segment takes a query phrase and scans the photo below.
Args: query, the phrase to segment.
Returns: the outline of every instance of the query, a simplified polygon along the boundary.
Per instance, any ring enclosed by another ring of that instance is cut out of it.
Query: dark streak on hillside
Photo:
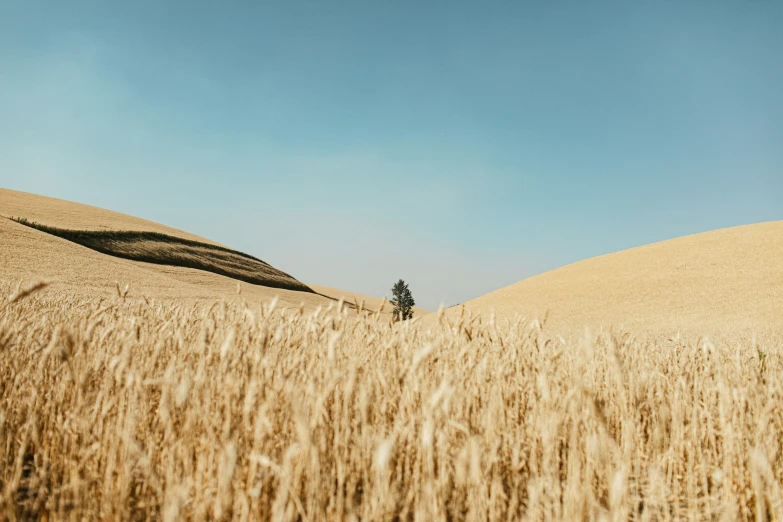
[[[315,293],[312,289],[286,273],[251,255],[227,248],[155,232],[135,231],[104,231],[70,230],[45,225],[22,218],[10,218],[15,222],[81,245],[104,254],[131,260],[164,265],[185,267],[207,271],[249,283],[275,288]]]

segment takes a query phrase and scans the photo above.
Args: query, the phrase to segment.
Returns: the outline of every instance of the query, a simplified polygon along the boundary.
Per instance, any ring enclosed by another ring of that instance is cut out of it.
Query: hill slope
[[[187,267],[223,275],[234,279],[256,285],[307,292],[314,292],[311,288],[265,262],[250,255],[217,245],[185,239],[155,232],[95,230],[85,231],[65,229],[14,218],[14,221],[32,228],[67,240],[105,254],[126,259],[162,265]]]
[[[33,221],[67,229],[82,230],[128,230],[160,233],[191,240],[213,244],[217,243],[202,237],[137,217],[97,207],[40,195],[0,188],[0,216],[9,217],[21,217]]]
[[[222,247],[218,243],[177,229],[125,214],[69,201],[0,188],[0,281],[15,284],[22,280],[26,282],[41,279],[54,280],[54,287],[72,294],[103,296],[117,293],[117,285],[130,287],[130,295],[169,299],[169,298],[190,300],[234,298],[237,291],[237,279],[188,267],[157,264],[107,255],[73,242],[4,218],[20,217],[55,227],[75,230],[151,232],[185,240],[183,245],[192,240],[206,245],[194,247],[194,251],[181,251],[177,255],[189,257],[212,246]],[[364,299],[372,311],[373,298],[333,289],[320,295],[315,293],[241,283],[242,298],[252,301],[268,301],[277,296],[282,306],[297,307],[301,304],[308,310],[330,306],[337,298],[332,293]],[[224,264],[235,265],[235,259],[224,259]],[[385,312],[390,313],[391,309],[388,305]]]
[[[494,309],[498,318],[513,318],[515,314],[541,317],[549,310],[549,322],[555,329],[579,331],[586,327],[613,326],[640,331],[695,333],[694,334],[778,329],[783,328],[783,220],[717,230],[656,243],[578,262],[516,283],[465,303],[466,308],[483,314]],[[460,313],[452,308],[448,314]]]

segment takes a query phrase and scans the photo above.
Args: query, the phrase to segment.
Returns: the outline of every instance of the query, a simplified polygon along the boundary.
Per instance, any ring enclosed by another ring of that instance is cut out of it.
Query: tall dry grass
[[[236,302],[194,306],[117,297],[114,301],[79,300],[46,289],[0,298],[0,513],[6,519],[133,520],[493,520],[781,520],[783,478],[783,362],[779,343],[762,346],[660,341],[651,345],[603,334],[569,346],[534,321],[500,325],[468,317],[441,320],[427,330],[409,322],[393,325],[372,315],[355,316],[335,308],[312,314]],[[3,297],[12,295],[13,288],[1,287]]]

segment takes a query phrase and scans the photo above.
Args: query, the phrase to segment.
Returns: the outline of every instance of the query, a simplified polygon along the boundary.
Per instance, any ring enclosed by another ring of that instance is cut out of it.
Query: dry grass
[[[440,315],[429,330],[410,322],[393,326],[371,315],[351,316],[334,308],[306,314],[299,310],[220,302],[209,305],[115,297],[110,300],[72,298],[50,287],[10,300],[14,287],[0,287],[0,513],[6,518],[134,520],[494,520],[781,520],[783,511],[783,361],[779,337],[744,345],[702,342],[687,345],[670,340],[645,345],[626,337],[599,335],[568,346],[535,321],[497,324],[474,317]]]
[[[137,217],[110,210],[65,200],[24,192],[0,188],[0,217],[22,216],[32,221],[51,224],[62,228],[80,230],[92,229],[108,231],[127,230],[154,232],[215,245],[213,241],[181,230]]]
[[[135,261],[157,264],[192,268],[218,274],[252,284],[311,293],[313,290],[288,274],[253,256],[224,247],[155,232],[123,231],[69,230],[29,221],[24,218],[13,218],[12,220],[23,225],[67,240],[105,254]]]
[[[115,294],[117,285],[130,287],[130,295],[179,300],[191,304],[195,302],[212,302],[217,299],[235,299],[237,295],[237,281],[224,275],[178,266],[154,264],[107,256],[58,237],[24,226],[9,219],[0,219],[0,283],[16,284],[19,280],[47,279],[60,292],[87,297],[109,297]],[[122,230],[133,230],[145,233],[161,234],[212,246],[221,246],[207,239],[140,218],[73,202],[0,188],[0,217],[24,216],[31,220],[67,229],[88,229],[113,235]],[[310,312],[343,298],[349,311],[364,302],[365,308],[376,311],[382,300],[357,293],[307,284],[319,294],[241,283],[241,297],[251,302],[268,301],[277,296],[282,306],[303,308]],[[387,305],[382,313],[390,316],[392,307]],[[417,309],[417,316],[425,315],[428,311]]]
[[[586,324],[594,327],[615,325],[631,331],[664,332],[674,334],[678,331],[694,336],[707,332],[715,334],[744,332],[749,339],[753,332],[783,330],[783,220],[730,228],[677,238],[579,262],[530,278],[467,302],[465,307],[488,314],[493,308],[498,317],[512,317],[517,314],[542,316],[548,309],[551,325],[560,331],[581,332]],[[459,310],[451,310],[449,314],[458,314]]]
[[[246,285],[213,273],[109,257],[6,219],[0,224],[0,519],[96,520],[467,520],[783,520],[783,334],[782,223],[762,224],[684,238],[570,265],[466,304],[487,313],[473,318],[461,307],[394,326],[383,313],[359,313],[320,295]],[[21,215],[66,228],[134,229],[202,241],[181,231],[101,209],[0,189],[0,215]],[[575,328],[619,323],[641,335],[637,338],[607,334],[572,336]],[[515,312],[540,314],[551,308],[550,323],[514,319]],[[346,295],[373,310],[378,302],[330,288],[324,295]],[[713,342],[696,336],[704,331],[715,335]]]
[[[312,311],[318,307],[326,307],[333,300],[316,294],[240,283],[241,295],[237,295],[238,281],[219,274],[183,267],[146,263],[109,256],[66,240],[25,226],[7,219],[0,219],[0,283],[16,285],[20,281],[48,280],[53,291],[86,298],[109,298],[117,294],[116,288],[129,286],[129,296],[171,300],[175,299],[184,303],[209,303],[221,299],[245,299],[251,302],[268,301],[277,295],[283,306],[298,307],[301,303],[306,310]]]

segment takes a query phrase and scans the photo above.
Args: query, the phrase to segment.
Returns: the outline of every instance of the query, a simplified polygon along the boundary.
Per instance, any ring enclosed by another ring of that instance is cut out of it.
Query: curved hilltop
[[[516,315],[541,318],[548,311],[548,323],[555,330],[578,332],[586,328],[615,327],[627,330],[674,333],[708,334],[778,330],[783,329],[783,220],[723,229],[672,239],[582,261],[541,274],[466,302],[465,308],[485,315],[494,309],[496,317],[512,319]],[[448,314],[459,314],[458,309],[450,309]]]
[[[256,285],[307,292],[314,292],[311,288],[285,273],[259,259],[244,253],[221,246],[155,232],[100,230],[79,231],[49,226],[23,219],[13,218],[13,221],[86,247],[101,253],[125,259],[161,265],[175,266],[198,269]]]
[[[25,218],[23,219],[65,229],[77,230],[128,231],[153,232],[210,244],[218,244],[210,240],[178,229],[133,216],[85,204],[24,192],[0,188],[0,216]]]
[[[285,273],[252,256],[234,251],[205,238],[147,220],[109,210],[54,198],[0,188],[0,282],[15,284],[43,279],[55,282],[55,286],[70,293],[89,296],[116,295],[117,287],[129,286],[131,296],[193,300],[236,297],[238,286],[246,300],[265,301],[278,297],[282,306],[297,307],[301,304],[308,310],[327,306],[337,300],[336,294],[355,296],[372,310],[373,298],[329,288],[305,285]],[[27,224],[5,219],[14,217],[28,220]]]

